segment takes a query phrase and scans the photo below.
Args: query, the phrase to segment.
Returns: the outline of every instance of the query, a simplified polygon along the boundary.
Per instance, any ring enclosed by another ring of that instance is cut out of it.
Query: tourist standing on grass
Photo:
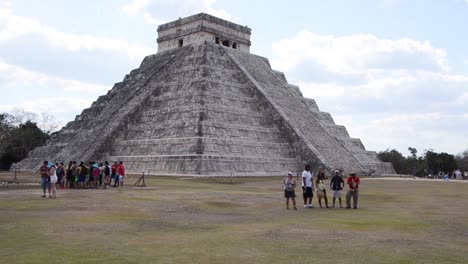
[[[108,161],[105,161],[104,172],[104,189],[106,189],[108,184],[110,187],[111,173],[111,169],[109,165]]]
[[[46,196],[46,187],[50,198],[51,188],[50,179],[49,174],[48,161],[44,161],[42,166],[41,166],[39,170],[41,178],[42,183],[43,195],[42,197],[45,198]]]
[[[74,177],[74,182],[72,182],[72,184],[73,188],[77,188],[78,179],[78,175],[79,176],[77,172],[78,166],[76,161],[73,161],[72,168],[72,180]]]
[[[304,170],[302,174],[302,182],[303,196],[304,208],[313,208],[312,204],[313,192],[313,174],[310,170],[310,165],[306,165]]]
[[[286,199],[286,209],[289,210],[289,200],[291,199],[292,201],[294,210],[297,210],[295,196],[296,198],[295,191],[296,186],[296,182],[293,178],[293,176],[292,172],[288,172],[288,174],[287,178],[283,180],[284,190],[284,196]]]
[[[119,181],[119,185],[122,187],[123,187],[124,179],[124,177],[126,177],[125,173],[125,169],[124,165],[122,161],[121,160],[118,168]]]
[[[99,179],[100,169],[98,164],[96,163],[94,163],[92,167],[93,167],[93,173],[92,171],[93,179],[93,184],[92,188],[98,189],[99,187]]]
[[[105,179],[102,178],[104,178],[104,170],[105,168],[103,163],[101,161],[99,164],[99,186],[102,186],[103,182],[103,180],[105,181]]]
[[[56,165],[52,164],[51,165],[49,171],[50,183],[51,187],[52,197],[49,193],[49,198],[56,198],[56,185],[58,181],[58,177],[56,173],[57,171]]]
[[[88,164],[89,164],[88,177],[87,182],[87,186],[88,188],[92,188],[94,183],[94,175],[93,177],[94,170],[94,166],[93,168],[94,163],[90,161]]]
[[[56,174],[58,178],[57,184],[59,188],[63,189],[64,187],[64,180],[65,171],[63,162],[56,164]]]
[[[87,168],[84,163],[85,162],[81,161],[80,164],[77,169],[78,181],[78,188],[82,189],[83,188],[85,187],[86,176],[87,172]]]
[[[349,187],[349,189],[346,196],[346,202],[347,206],[346,207],[347,209],[351,208],[351,197],[353,200],[353,208],[357,210],[359,192],[358,187],[359,189],[360,180],[356,175],[356,173],[351,173],[349,178],[347,179],[347,183]]]
[[[69,161],[69,162],[65,170],[66,180],[66,188],[71,188],[72,184],[72,182],[74,179],[74,177],[72,175],[72,161]]]
[[[119,184],[118,167],[119,167],[117,162],[116,160],[112,166],[111,171],[111,179],[112,177],[114,179],[114,183],[113,187],[117,187],[119,186],[118,182]]]
[[[317,197],[320,208],[322,208],[322,204],[321,202],[322,198],[323,198],[325,202],[326,208],[329,208],[328,204],[328,200],[326,192],[325,184],[324,182],[325,178],[325,174],[322,169],[320,169],[318,174],[317,175],[316,183],[317,193]]]
[[[344,181],[341,176],[338,170],[336,170],[335,173],[334,177],[331,180],[330,184],[330,188],[333,192],[332,194],[333,204],[332,206],[334,209],[335,205],[336,198],[338,198],[339,202],[340,208],[342,208],[342,198],[341,200],[342,195],[342,191],[344,187]]]

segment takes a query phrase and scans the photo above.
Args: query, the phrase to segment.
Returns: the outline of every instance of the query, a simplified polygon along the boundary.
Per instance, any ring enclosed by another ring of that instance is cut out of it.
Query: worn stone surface
[[[336,125],[329,113],[321,112],[314,100],[303,97],[298,87],[287,83],[284,73],[272,70],[267,59],[211,40],[197,41],[181,47],[170,41],[175,27],[201,21],[197,15],[181,23],[176,21],[160,26],[159,31],[167,41],[168,47],[154,55],[146,57],[139,68],[130,72],[122,82],[118,83],[105,95],[101,97],[49,140],[46,145],[35,149],[20,163],[22,168],[36,169],[44,159],[56,161],[123,160],[128,171],[160,175],[227,176],[231,175],[252,176],[284,175],[289,171],[300,171],[305,163],[323,167],[327,170],[341,169],[347,172],[368,173],[372,171],[384,174],[395,173],[391,164],[380,162],[375,152],[367,151],[359,139],[350,138],[344,126]],[[234,30],[232,23],[226,21],[218,25]],[[237,36],[250,33],[250,29],[240,28]],[[209,23],[215,23],[221,19],[209,18]],[[218,35],[229,37],[223,30]]]

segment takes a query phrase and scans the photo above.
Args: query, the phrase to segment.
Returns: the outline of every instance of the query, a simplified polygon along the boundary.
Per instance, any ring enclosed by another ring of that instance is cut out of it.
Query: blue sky
[[[345,125],[352,137],[360,138],[368,149],[377,151],[394,148],[408,155],[407,147],[417,147],[420,155],[426,149],[455,154],[468,149],[468,51],[468,0],[430,0],[282,1],[172,0],[62,1],[0,0],[0,112],[21,108],[27,111],[52,114],[62,125],[71,120],[100,95],[105,93],[131,70],[138,67],[144,56],[157,52],[157,25],[202,11],[252,28],[252,43],[251,52],[269,58],[273,68],[285,72],[289,82],[298,85],[306,97],[314,98],[322,110],[331,113],[337,124]]]

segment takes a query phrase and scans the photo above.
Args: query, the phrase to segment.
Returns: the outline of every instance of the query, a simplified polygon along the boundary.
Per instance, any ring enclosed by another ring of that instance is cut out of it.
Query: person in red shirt
[[[358,187],[359,189],[360,180],[356,175],[356,173],[351,173],[349,178],[347,179],[347,183],[349,187],[349,189],[346,196],[346,207],[347,209],[351,208],[351,197],[353,200],[353,209],[357,209],[358,200],[359,192]]]
[[[124,165],[122,161],[121,160],[118,168],[119,181],[119,185],[123,187],[123,178],[126,177],[125,174],[125,169]]]
[[[49,197],[51,197],[51,185],[49,173],[48,161],[44,161],[42,166],[40,167],[39,172],[41,177],[43,193],[42,197],[45,198],[46,196],[46,188],[48,191]]]
[[[114,183],[113,187],[115,187],[119,186],[119,180],[118,171],[117,171],[119,166],[117,162],[118,161],[115,161],[111,168],[111,179],[114,179]]]

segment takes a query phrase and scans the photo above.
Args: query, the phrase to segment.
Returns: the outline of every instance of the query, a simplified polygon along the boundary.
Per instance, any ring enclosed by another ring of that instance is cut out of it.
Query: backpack
[[[104,170],[104,174],[107,176],[108,175],[110,175],[110,169],[108,165],[106,165]]]
[[[85,166],[82,166],[81,173],[80,174],[84,176],[85,175],[87,174],[88,170],[89,169]]]

